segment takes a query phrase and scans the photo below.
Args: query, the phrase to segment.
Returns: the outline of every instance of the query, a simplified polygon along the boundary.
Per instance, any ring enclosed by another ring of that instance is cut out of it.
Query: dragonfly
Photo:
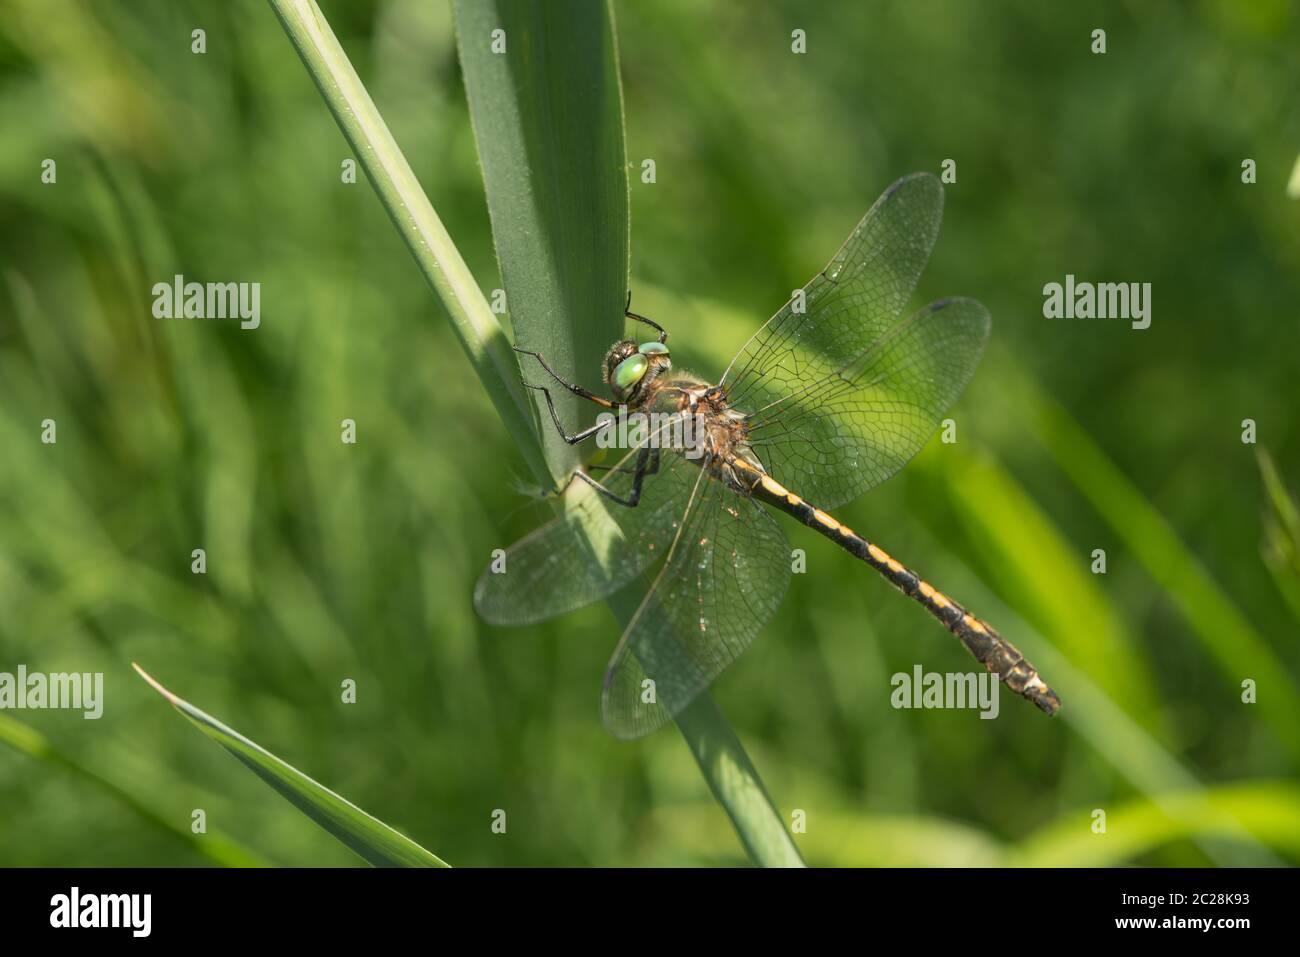
[[[773,513],[780,512],[829,539],[922,606],[1008,688],[1053,715],[1060,699],[1019,651],[988,624],[874,542],[829,514],[897,473],[926,443],[977,367],[990,331],[991,316],[974,298],[944,298],[908,315],[902,314],[937,239],[943,208],[943,186],[933,174],[915,173],[892,184],[861,220],[830,263],[751,336],[715,382],[674,367],[665,327],[625,307],[626,319],[652,329],[648,342],[624,339],[611,346],[602,365],[608,399],[559,376],[541,354],[520,349],[522,363],[533,363],[548,384],[523,382],[543,395],[552,425],[571,446],[589,441],[617,415],[640,413],[645,421],[615,463],[576,469],[560,494],[585,485],[586,497],[510,547],[477,581],[474,599],[479,616],[494,624],[525,625],[552,618],[637,584],[642,591],[607,666],[601,688],[601,720],[616,738],[634,739],[656,730],[685,708],[746,650],[776,611],[793,573],[791,548]],[[594,426],[570,432],[561,420],[551,396],[560,387],[604,410]],[[590,537],[591,508],[601,508],[617,526],[617,535],[597,546]],[[662,441],[691,431],[693,442]]]

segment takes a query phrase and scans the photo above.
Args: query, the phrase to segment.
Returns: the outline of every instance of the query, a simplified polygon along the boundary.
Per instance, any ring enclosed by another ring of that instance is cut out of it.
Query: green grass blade
[[[1268,508],[1265,515],[1262,556],[1278,588],[1296,618],[1300,621],[1300,511],[1287,489],[1281,475],[1268,452],[1261,448],[1256,455],[1267,498]]]
[[[622,104],[612,12],[607,4],[568,0],[540,4],[511,0],[462,0],[455,4],[458,44],[484,177],[496,246],[516,336],[520,346],[541,352],[560,375],[595,389],[601,356],[611,341],[621,337],[628,273],[628,200]],[[784,867],[803,863],[742,744],[713,700],[704,694],[677,721],[716,799],[722,804],[755,863]],[[575,452],[556,437],[547,412],[538,407],[548,463],[555,479],[566,477],[576,462]],[[588,539],[600,543],[620,533],[593,497],[578,488]],[[553,393],[561,419],[571,430],[591,419],[592,407],[557,389]],[[631,611],[610,603],[620,621],[628,621]]]
[[[778,816],[773,802],[751,760],[717,704],[706,691],[677,716],[676,723],[692,752],[715,798],[728,814],[743,845],[753,861],[768,867],[803,867],[804,863],[789,833]]]
[[[1257,454],[1257,461],[1268,497],[1274,519],[1285,534],[1290,546],[1290,558],[1293,562],[1300,561],[1300,510],[1288,492],[1280,474],[1268,452],[1261,448]]]
[[[442,867],[449,866],[430,852],[224,724],[166,689],[137,665],[133,664],[137,672],[178,711],[192,722],[197,728],[224,748],[278,793],[334,837],[373,866]]]
[[[622,335],[629,268],[628,199],[621,94],[611,18],[605,4],[580,0],[554,0],[543,5],[525,0],[460,0],[454,4],[458,47],[486,189],[493,235],[517,346],[541,353],[560,375],[593,389],[601,387],[600,363],[609,344]],[[576,461],[575,453],[554,432],[539,393],[534,393],[548,460],[557,478],[564,477]],[[552,393],[562,420],[572,429],[592,420],[593,406],[558,388]],[[539,368],[524,359],[524,376],[545,380]]]
[[[270,863],[251,851],[213,828],[201,836],[172,823],[163,815],[109,779],[60,751],[46,738],[34,729],[5,715],[0,714],[0,740],[22,754],[70,772],[106,792],[152,825],[175,836],[194,850],[217,864],[228,867],[266,867]]]
[[[496,408],[534,474],[540,481],[547,473],[527,413],[528,405],[519,379],[517,362],[504,332],[380,114],[314,0],[268,0],[272,6],[385,207],[433,291],[446,310],[461,343]]]

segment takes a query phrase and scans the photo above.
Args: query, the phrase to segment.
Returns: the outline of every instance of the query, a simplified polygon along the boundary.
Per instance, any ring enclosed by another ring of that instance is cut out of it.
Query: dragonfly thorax
[[[747,415],[729,406],[726,391],[687,372],[679,372],[658,378],[647,390],[655,409],[693,417],[695,424],[696,455],[688,457],[697,465],[703,467],[726,485],[743,494],[749,494],[758,476],[767,471],[750,444]],[[736,465],[736,460],[741,460],[748,468]]]

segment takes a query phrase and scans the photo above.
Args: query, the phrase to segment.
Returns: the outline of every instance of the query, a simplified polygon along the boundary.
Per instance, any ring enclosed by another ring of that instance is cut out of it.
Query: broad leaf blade
[[[601,388],[600,362],[610,343],[621,336],[628,277],[628,199],[620,85],[608,5],[590,0],[468,0],[455,2],[458,43],[498,257],[517,346],[541,353],[556,372],[593,390]],[[540,404],[547,461],[558,479],[574,462],[574,452],[560,441]],[[558,388],[552,391],[561,418],[571,430],[592,419],[593,407]],[[529,381],[545,382],[548,377],[526,356],[522,370]]]
[[[134,669],[174,707],[205,734],[219,744],[287,800],[355,853],[374,866],[443,867],[449,866],[430,852],[208,714],[169,691],[133,662]]]

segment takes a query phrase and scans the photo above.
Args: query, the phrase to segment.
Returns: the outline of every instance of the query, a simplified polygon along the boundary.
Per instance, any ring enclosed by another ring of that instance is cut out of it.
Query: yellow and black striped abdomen
[[[733,468],[750,479],[751,494],[834,541],[851,554],[873,567],[904,593],[922,605],[964,644],[970,652],[1010,689],[1035,703],[1044,713],[1053,714],[1060,708],[1060,700],[1020,652],[993,629],[878,547],[827,513],[813,506],[769,476],[743,461],[733,461]]]

